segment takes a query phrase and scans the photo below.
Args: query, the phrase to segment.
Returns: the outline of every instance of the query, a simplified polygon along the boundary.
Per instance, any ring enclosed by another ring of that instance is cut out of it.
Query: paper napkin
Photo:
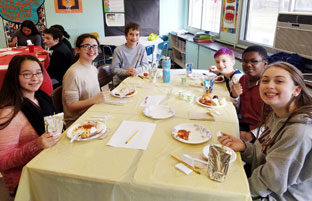
[[[215,119],[211,112],[209,111],[202,112],[190,111],[189,114],[189,119],[198,120],[203,120],[214,121]]]
[[[182,163],[180,163],[175,166],[178,170],[180,170],[181,171],[187,175],[191,173],[192,171],[193,173],[193,170],[189,168]]]
[[[108,141],[107,145],[115,147],[131,148],[136,149],[140,149],[145,150],[147,147],[154,131],[156,124],[154,123],[140,122],[132,121],[128,121],[124,120],[116,131],[113,135],[109,142]]]
[[[163,99],[167,97],[164,95],[158,95],[156,96],[146,96],[140,106],[145,107],[154,105],[158,105],[162,102],[161,101],[165,100]]]

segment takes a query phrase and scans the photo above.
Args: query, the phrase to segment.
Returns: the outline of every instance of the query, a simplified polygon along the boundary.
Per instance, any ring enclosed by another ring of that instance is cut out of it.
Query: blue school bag
[[[302,57],[297,54],[291,54],[283,52],[279,52],[279,53],[274,54],[268,57],[268,61],[270,65],[271,63],[279,61],[284,61],[289,63],[293,65],[297,68],[302,72],[303,72],[304,68],[304,62]]]

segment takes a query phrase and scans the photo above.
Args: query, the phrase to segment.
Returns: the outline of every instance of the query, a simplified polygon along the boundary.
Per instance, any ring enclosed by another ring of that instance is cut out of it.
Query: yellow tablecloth
[[[129,78],[118,87],[128,86],[137,88],[138,94],[128,99],[132,101],[125,105],[108,105],[104,103],[93,106],[76,121],[81,122],[89,117],[99,115],[111,115],[113,119],[107,120],[108,134],[104,139],[95,139],[90,141],[69,143],[65,132],[61,139],[54,147],[44,150],[24,167],[20,183],[15,200],[20,201],[30,200],[34,201],[39,200],[49,201],[62,200],[67,201],[71,200],[80,201],[90,200],[94,201],[98,200],[137,201],[163,200],[178,201],[185,200],[189,201],[218,200],[251,200],[247,181],[239,153],[236,161],[231,164],[224,182],[220,183],[213,181],[208,178],[206,170],[200,169],[201,175],[194,173],[187,175],[179,171],[174,167],[178,162],[171,158],[169,154],[174,154],[178,156],[183,153],[201,153],[204,146],[213,143],[217,143],[216,134],[218,130],[238,136],[238,122],[233,105],[229,102],[226,106],[215,109],[222,115],[215,115],[216,121],[188,120],[188,111],[206,111],[207,109],[195,103],[190,103],[185,100],[180,100],[177,96],[179,89],[199,97],[202,93],[202,88],[189,86],[194,80],[188,78],[186,85],[182,85],[180,80],[182,75],[172,75],[170,84],[164,84],[159,77],[157,84],[152,84],[149,79]],[[123,120],[152,122],[157,124],[147,150],[141,150],[111,147],[106,145],[109,140]],[[205,143],[196,145],[184,144],[174,139],[171,135],[171,129],[176,125],[189,122],[197,123],[209,128],[212,133],[212,139]],[[143,109],[140,105],[147,95],[163,95],[170,91],[168,105],[175,109],[176,114],[173,118],[161,120],[150,119],[142,113]],[[230,101],[229,96],[224,83],[215,84],[213,93]]]

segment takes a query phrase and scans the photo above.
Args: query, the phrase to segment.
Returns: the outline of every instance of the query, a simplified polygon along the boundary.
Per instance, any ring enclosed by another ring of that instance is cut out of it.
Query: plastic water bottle
[[[169,83],[170,81],[170,73],[171,61],[169,57],[165,57],[162,59],[163,75],[163,82],[165,83]]]

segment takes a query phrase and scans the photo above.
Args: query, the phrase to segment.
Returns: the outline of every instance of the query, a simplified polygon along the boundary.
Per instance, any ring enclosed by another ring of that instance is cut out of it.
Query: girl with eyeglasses
[[[223,134],[223,136],[218,138],[220,143],[242,153],[242,158],[246,163],[251,165],[252,175],[248,178],[252,198],[266,198],[262,200],[311,200],[310,191],[312,184],[312,132],[312,99],[310,91],[306,87],[302,74],[297,68],[290,64],[285,62],[278,62],[268,65],[264,71],[260,80],[259,94],[266,105],[270,106],[272,112],[261,123],[265,129],[259,139],[253,144],[241,140],[233,136]]]
[[[33,158],[44,149],[53,146],[60,138],[59,134],[45,132],[44,120],[44,116],[53,115],[55,111],[50,97],[39,89],[43,81],[43,69],[40,62],[36,57],[29,55],[18,55],[13,57],[9,64],[0,93],[0,170],[3,177],[4,184],[8,188],[11,195],[15,194],[19,181],[23,167]]]
[[[70,126],[73,122],[81,116],[88,108],[94,104],[104,102],[106,96],[108,92],[101,92],[98,80],[98,72],[96,68],[92,63],[98,54],[99,43],[96,37],[90,34],[82,34],[77,38],[75,50],[79,57],[79,59],[68,69],[63,78],[63,86],[62,97],[64,116],[66,127]]]

